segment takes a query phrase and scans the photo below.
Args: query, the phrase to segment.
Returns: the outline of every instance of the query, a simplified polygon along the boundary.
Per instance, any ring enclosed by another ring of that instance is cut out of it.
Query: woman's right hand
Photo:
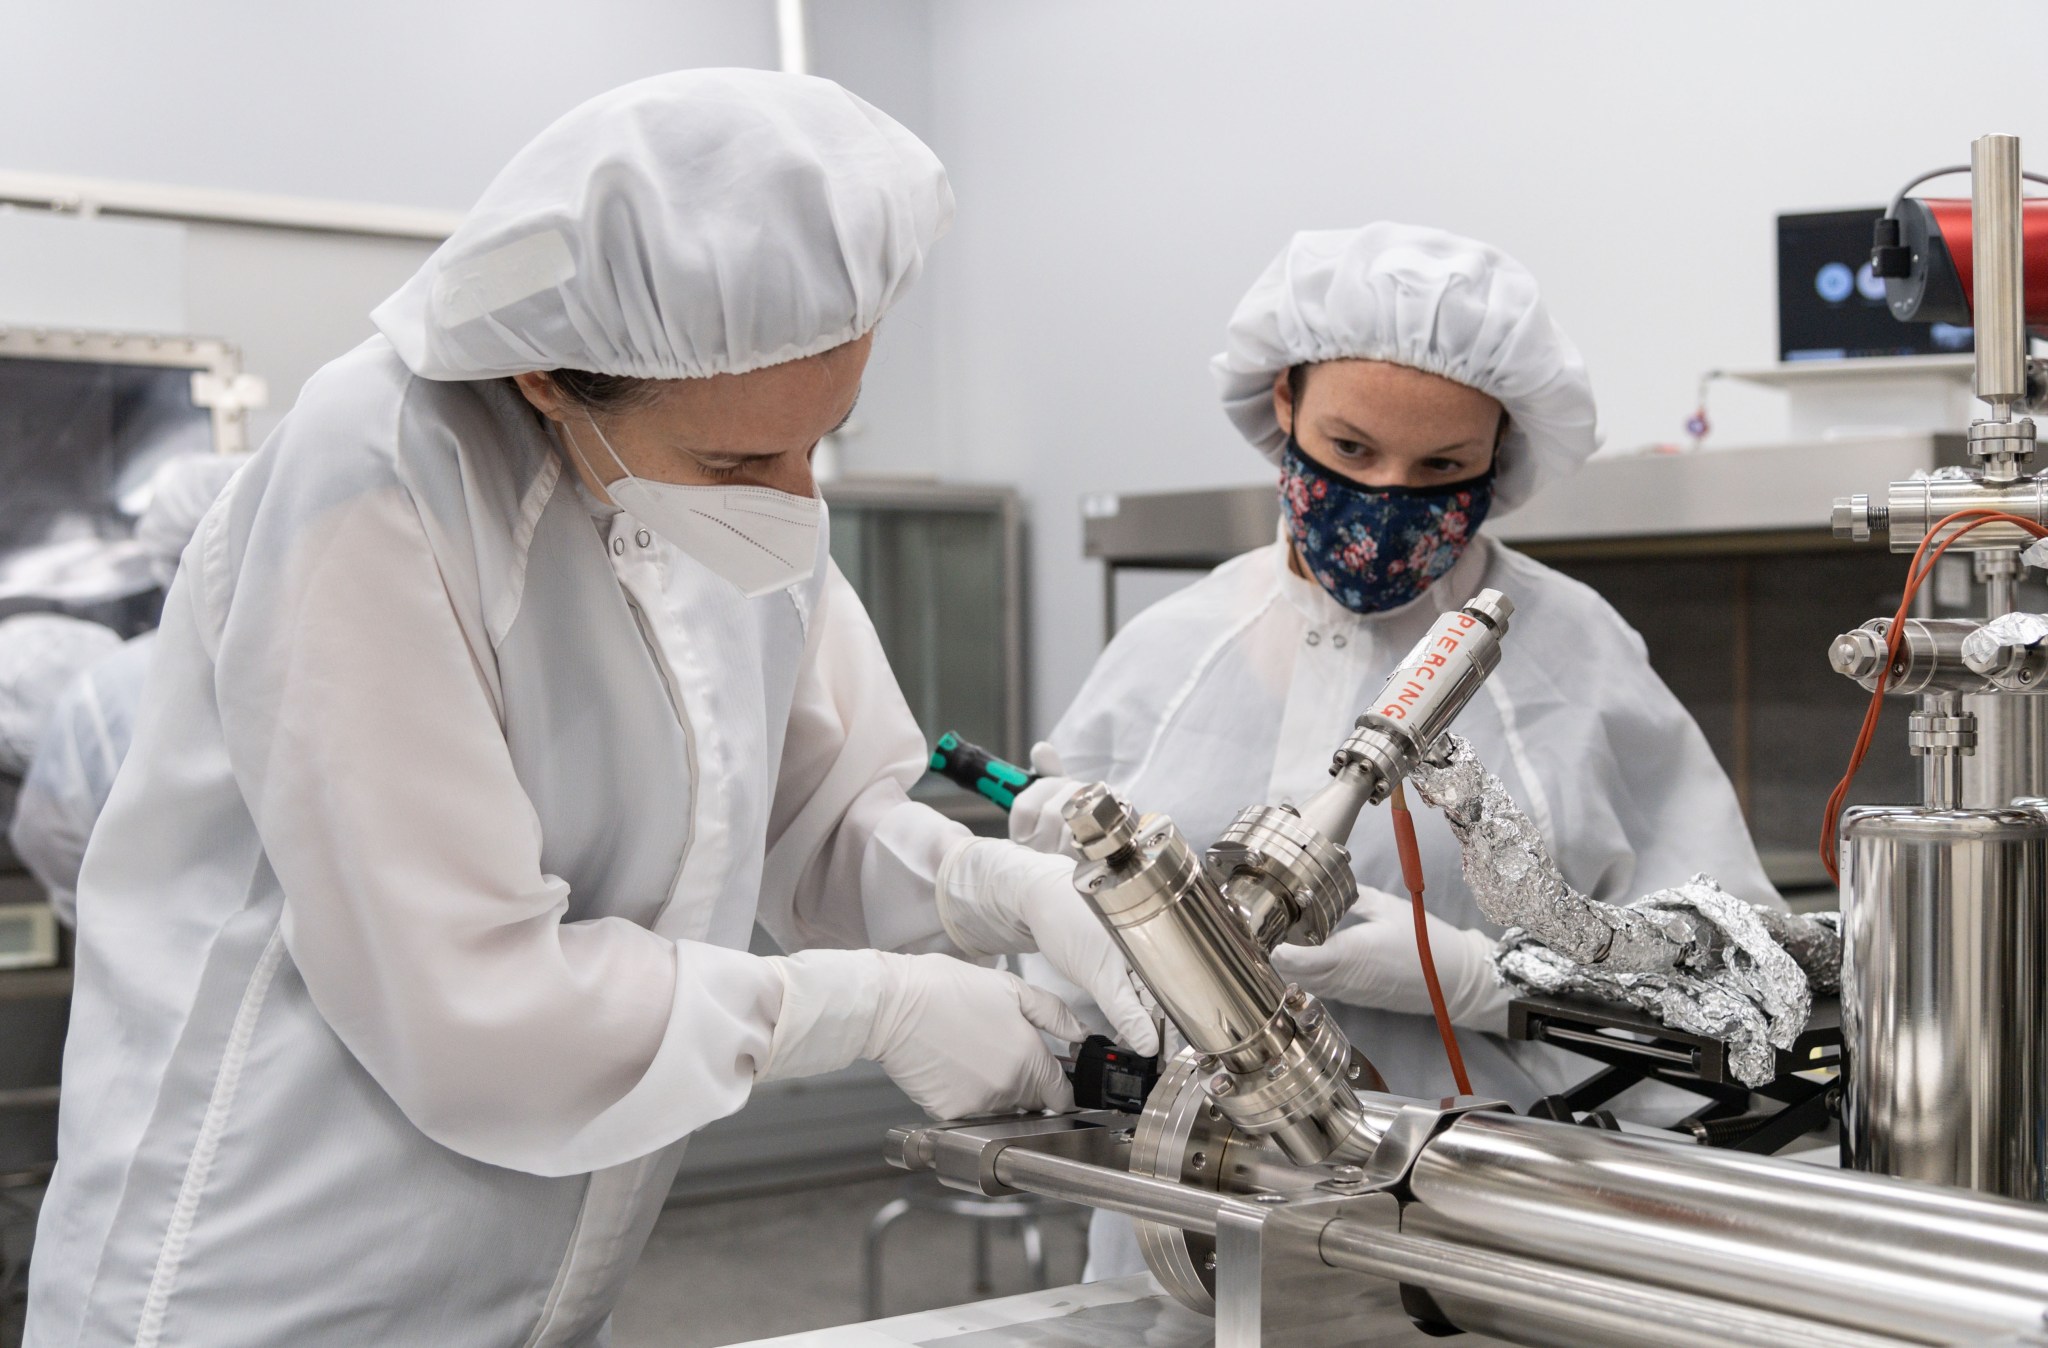
[[[1073,1108],[1072,1089],[1040,1033],[1073,1043],[1085,1037],[1085,1030],[1059,998],[1008,973],[940,954],[887,955],[879,1003],[861,1056],[874,1060],[929,1114],[940,1120],[1020,1110]]]

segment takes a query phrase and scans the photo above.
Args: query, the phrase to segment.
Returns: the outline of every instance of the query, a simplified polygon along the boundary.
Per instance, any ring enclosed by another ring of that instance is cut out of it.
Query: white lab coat
[[[745,950],[757,918],[783,945],[950,949],[933,904],[933,875],[966,831],[907,799],[926,752],[861,605],[828,560],[807,584],[751,602],[622,513],[598,520],[564,474],[538,419],[507,383],[422,381],[378,336],[316,375],[281,428],[204,520],[169,596],[138,733],[82,867],[74,1018],[65,1061],[59,1165],[39,1223],[27,1342],[32,1345],[551,1345],[601,1342],[610,1304],[652,1224],[689,1132],[742,1106],[769,1045],[781,988],[773,966]]]
[[[86,846],[132,739],[135,720],[156,639],[153,629],[134,637],[78,675],[51,709],[24,780],[8,835],[16,855],[43,886],[60,921],[75,925],[75,891]]]
[[[1246,805],[1300,802],[1328,781],[1330,756],[1396,664],[1439,616],[1488,586],[1506,593],[1517,606],[1500,665],[1455,724],[1542,830],[1567,880],[1598,899],[1619,903],[1706,870],[1739,897],[1777,905],[1727,779],[1691,717],[1650,668],[1641,640],[1592,589],[1482,536],[1452,571],[1407,607],[1358,616],[1288,569],[1284,541],[1247,553],[1141,613],[1116,636],[1050,737],[1068,777],[1106,781],[1141,810],[1168,813],[1197,848],[1208,845]],[[1396,1092],[1428,1099],[1456,1089],[1430,1017],[1338,1006],[1339,1021]],[[1591,1061],[1465,1029],[1459,1039],[1475,1091],[1523,1107],[1598,1070]],[[1501,930],[1485,921],[1462,881],[1457,844],[1440,816],[1415,803],[1429,911],[1459,926]],[[1405,895],[1388,815],[1367,810],[1349,843],[1360,884]],[[1127,1220],[1099,1213],[1091,1243],[1091,1276],[1115,1276],[1143,1269]]]

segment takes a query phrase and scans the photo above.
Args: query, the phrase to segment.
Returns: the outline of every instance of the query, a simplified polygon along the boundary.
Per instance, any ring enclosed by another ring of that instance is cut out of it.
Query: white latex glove
[[[842,1067],[857,1057],[876,1061],[930,1116],[944,1120],[981,1114],[1074,1107],[1071,1087],[1040,1033],[1068,1042],[1083,1038],[1084,1029],[1058,998],[1011,975],[938,954],[907,955],[864,950],[807,952],[773,960],[784,980],[784,993],[766,1063],[755,1075],[764,1080],[814,1075]]]
[[[1281,945],[1271,959],[1280,975],[1314,995],[1356,1005],[1429,1016],[1432,1012],[1414,933],[1411,901],[1375,889],[1362,888],[1354,910],[1363,920],[1339,929],[1320,947]],[[1509,991],[1498,981],[1493,964],[1494,940],[1481,931],[1460,928],[1431,914],[1427,919],[1432,956],[1452,1023],[1493,1034],[1505,1032]]]
[[[971,838],[957,845],[941,863],[937,885],[939,915],[949,936],[963,952],[973,957],[1040,951],[1060,973],[1093,997],[1113,1026],[1121,1043],[1144,1056],[1158,1052],[1157,1033],[1137,994],[1122,955],[1098,917],[1086,905],[1072,883],[1074,863],[1065,857],[1045,855],[997,839]]]
[[[1041,777],[1018,794],[1008,816],[1009,836],[1012,841],[1040,852],[1070,854],[1071,840],[1062,813],[1064,805],[1085,784],[1066,776],[1057,750],[1048,742],[1040,741],[1031,748],[1029,767]]]

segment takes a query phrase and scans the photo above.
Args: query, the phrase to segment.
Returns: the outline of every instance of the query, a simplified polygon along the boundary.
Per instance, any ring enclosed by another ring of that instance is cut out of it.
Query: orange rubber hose
[[[1435,1022],[1460,1095],[1472,1095],[1473,1091],[1449,1015],[1430,947],[1424,903],[1424,879],[1412,817],[1407,807],[1403,786],[1397,782],[1390,801],[1393,824],[1403,878],[1410,894],[1417,948]]]

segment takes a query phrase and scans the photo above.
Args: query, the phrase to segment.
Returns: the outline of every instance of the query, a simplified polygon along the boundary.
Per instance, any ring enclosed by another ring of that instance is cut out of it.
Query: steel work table
[[[1068,1286],[873,1321],[754,1341],[734,1348],[1208,1348],[1213,1342],[1213,1321],[1184,1309],[1161,1292],[1147,1274]],[[1442,1342],[1418,1331],[1399,1308],[1394,1286],[1387,1282],[1384,1315],[1361,1316],[1347,1323],[1343,1343],[1371,1348],[1412,1348]],[[1477,1348],[1501,1342],[1486,1336],[1466,1333],[1459,1343]]]

